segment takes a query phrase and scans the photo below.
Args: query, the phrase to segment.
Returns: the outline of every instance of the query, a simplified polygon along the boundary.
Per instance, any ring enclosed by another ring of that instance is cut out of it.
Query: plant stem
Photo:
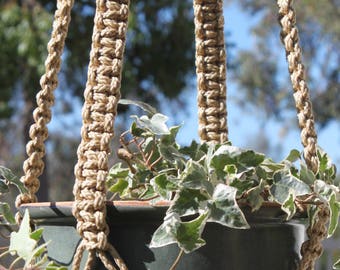
[[[170,268],[169,270],[175,270],[178,265],[180,260],[184,253],[183,249],[181,249],[176,259],[173,264]]]
[[[23,258],[19,257],[17,258],[13,261],[9,267],[9,270],[13,270],[14,265],[22,259]]]

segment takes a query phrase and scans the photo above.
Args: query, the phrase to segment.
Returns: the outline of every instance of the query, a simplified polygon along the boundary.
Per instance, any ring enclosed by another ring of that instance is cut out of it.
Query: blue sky
[[[255,109],[249,110],[244,110],[238,106],[235,97],[239,97],[237,85],[231,81],[230,76],[228,76],[228,99],[227,103],[228,111],[229,138],[234,145],[241,147],[250,147],[259,150],[261,143],[259,140],[259,134],[263,133],[266,139],[270,139],[270,149],[265,153],[277,160],[283,159],[289,152],[291,148],[302,149],[298,127],[291,126],[289,132],[282,136],[283,130],[283,123],[277,123],[274,119],[267,120],[262,112]],[[231,5],[226,5],[224,10],[225,22],[225,30],[232,34],[227,38],[236,45],[236,49],[248,49],[252,47],[254,41],[251,36],[250,29],[253,24],[256,23],[257,18],[250,16],[242,11],[236,3]],[[197,124],[196,93],[193,88],[183,93],[182,98],[188,102],[188,112],[177,116],[176,122],[170,120],[170,124],[178,124],[181,120],[183,126],[178,137],[181,144],[189,144],[193,139],[198,141]],[[319,145],[327,151],[336,163],[340,163],[340,129],[338,123],[334,122],[318,132],[319,138]],[[64,132],[71,132],[78,135],[81,121],[80,108],[81,104],[77,102],[73,105],[77,108],[74,114],[68,116],[64,116],[51,124],[50,129],[56,131],[62,127],[56,121],[61,120],[74,128],[73,130],[64,130]],[[288,76],[288,74],[284,57],[284,52],[282,47],[281,61],[283,66],[283,72],[287,72],[284,76]],[[292,112],[287,112],[287,117],[294,119],[294,111]],[[164,114],[171,115],[171,111],[163,111]],[[62,93],[56,91],[57,96]],[[233,51],[234,54],[238,51]]]

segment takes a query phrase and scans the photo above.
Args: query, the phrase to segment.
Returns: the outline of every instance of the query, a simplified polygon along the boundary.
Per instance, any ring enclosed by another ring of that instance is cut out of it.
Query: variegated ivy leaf
[[[252,209],[252,211],[255,211],[259,209],[264,201],[263,196],[262,198],[261,194],[264,190],[265,186],[265,182],[262,180],[261,180],[259,185],[253,188],[251,188],[248,192],[247,200],[250,205],[250,206]]]
[[[37,244],[37,242],[35,239],[31,238],[31,231],[29,219],[29,215],[28,210],[26,210],[22,221],[18,232],[12,232],[10,238],[10,244],[9,249],[13,254],[17,254],[18,256],[22,258],[26,261],[30,258],[31,258],[31,255]]]
[[[284,160],[286,160],[292,163],[293,163],[298,160],[301,159],[301,154],[298,150],[294,149],[292,150],[291,150],[289,154]]]
[[[250,228],[246,220],[244,215],[238,205],[236,199],[236,195],[237,189],[227,185],[223,184],[218,184],[215,189],[212,198],[208,203],[208,207],[210,211],[210,213],[208,221],[213,222],[219,223],[223,225],[232,228],[236,228],[243,229]]]
[[[160,144],[159,143],[158,148],[159,152],[162,157],[169,162],[182,161],[184,162],[185,159],[184,155],[180,153],[176,147],[172,145]]]
[[[207,213],[203,213],[196,218],[190,221],[186,222],[182,222],[177,214],[173,213],[168,213],[165,218],[163,223],[156,231],[153,235],[150,245],[151,248],[155,248],[165,246],[173,243],[177,243],[179,247],[187,253],[189,253],[197,249],[205,244],[205,241],[200,237],[203,231],[206,223]]]
[[[178,132],[181,127],[182,126],[172,126],[174,127],[170,127],[169,132],[170,130],[170,133],[161,137],[161,144],[168,145],[172,145],[176,144],[176,137]]]
[[[270,189],[270,192],[274,200],[282,205],[281,209],[288,214],[287,218],[292,217],[295,213],[296,208],[292,204],[292,199],[296,199],[294,197],[308,194],[312,192],[310,187],[305,183],[300,180],[295,176],[291,175],[289,171],[280,171],[275,174],[274,178],[274,182]]]
[[[300,179],[304,182],[310,185],[311,185],[315,182],[316,178],[314,173],[309,169],[308,168],[304,163],[300,164]]]
[[[180,219],[179,215],[173,212],[168,212],[164,219],[163,223],[162,224],[154,233],[151,240],[149,247],[152,248],[162,247],[167,245],[172,244],[177,242],[176,236],[178,227],[179,227],[180,223]]]
[[[13,213],[11,211],[9,204],[5,202],[0,202],[0,215],[3,216],[4,220],[5,221],[0,223],[2,224],[15,224],[16,222]]]
[[[167,176],[166,174],[160,174],[158,175],[152,179],[151,179],[150,183],[154,189],[162,198],[166,200],[170,200],[171,199],[172,191],[174,191],[177,189],[177,185],[175,184],[175,180],[171,181]]]
[[[176,237],[178,242],[179,247],[187,253],[189,253],[199,248],[204,245],[205,245],[205,241],[201,238],[202,233],[205,227],[208,213],[204,213],[199,216],[193,220],[186,222],[181,222],[178,228],[177,229],[177,233]]]
[[[185,170],[183,172],[180,176],[181,187],[182,186],[189,189],[199,189],[197,190],[203,189],[209,193],[211,195],[213,191],[213,187],[211,183],[209,182],[208,175],[206,168],[196,161],[190,160],[187,162]]]
[[[198,213],[201,208],[205,208],[206,202],[208,200],[207,195],[202,194],[200,190],[190,189],[183,189],[176,193],[174,200],[172,201],[170,206],[168,212],[172,212],[176,213],[180,216],[186,216]]]
[[[116,163],[110,170],[107,178],[106,183],[108,190],[114,193],[118,193],[121,195],[125,192],[129,185],[128,181],[126,180],[130,172],[131,171],[127,168],[123,168],[121,163]]]
[[[337,198],[337,194],[339,194],[339,188],[333,185],[330,185],[321,180],[316,180],[314,184],[314,191],[319,195],[320,199],[321,199],[328,204],[330,212],[330,220],[328,230],[328,237],[332,236],[334,233],[338,225],[338,223],[340,212],[340,204]]]
[[[299,196],[308,194],[312,192],[310,187],[308,185],[286,171],[280,171],[274,175],[276,176],[274,177],[275,181],[271,187],[270,190],[271,195],[273,196],[274,200],[281,204],[283,204],[288,198],[290,193],[294,194],[294,196]]]
[[[294,193],[290,193],[288,197],[284,203],[283,203],[281,208],[286,214],[287,212],[287,217],[286,219],[288,220],[292,218],[296,212],[295,199],[295,195]]]
[[[218,176],[224,178],[226,174],[225,169],[226,165],[234,164],[238,168],[246,168],[258,166],[262,162],[263,162],[265,157],[263,154],[257,153],[251,150],[245,150],[234,146],[228,145],[223,145],[218,148],[211,159],[210,166],[215,169]]]
[[[156,113],[150,118],[146,115],[139,117],[135,115],[132,116],[135,120],[138,126],[139,126],[146,129],[150,132],[156,135],[166,135],[170,134],[170,130],[166,124],[167,119],[168,121],[168,117],[162,114],[158,113]]]
[[[137,106],[143,110],[151,115],[153,115],[157,113],[157,110],[155,108],[148,104],[140,101],[138,101],[127,99],[120,99],[119,102],[119,104],[126,105],[133,105]]]
[[[21,193],[26,193],[27,191],[26,187],[24,185],[17,176],[13,174],[13,172],[9,169],[2,166],[0,166],[0,178],[4,179],[6,181],[10,184],[12,184],[16,186],[20,192]]]

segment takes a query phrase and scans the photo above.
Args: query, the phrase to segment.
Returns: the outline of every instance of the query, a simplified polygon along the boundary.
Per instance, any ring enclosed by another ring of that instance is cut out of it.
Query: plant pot
[[[294,270],[299,259],[299,251],[304,238],[305,227],[302,219],[294,219],[288,222],[284,221],[284,215],[278,207],[271,204],[266,205],[254,214],[246,207],[242,208],[252,229],[245,230],[231,229],[215,223],[208,223],[202,237],[208,242],[205,246],[190,254],[185,254],[181,259],[176,269],[181,270],[261,270]],[[151,207],[148,202],[130,202],[118,201],[107,205],[108,223],[110,227],[109,240],[118,251],[130,270],[168,270],[178,255],[179,250],[176,245],[171,245],[153,250],[148,247],[152,234],[161,223],[167,208],[165,205]],[[44,227],[43,237],[45,241],[52,240],[48,247],[49,258],[71,268],[72,259],[80,238],[75,228],[76,221],[71,212],[73,202],[62,202],[60,203],[42,203],[28,204],[21,206],[20,211],[29,210],[32,221],[39,227]],[[105,269],[99,261],[93,269]]]

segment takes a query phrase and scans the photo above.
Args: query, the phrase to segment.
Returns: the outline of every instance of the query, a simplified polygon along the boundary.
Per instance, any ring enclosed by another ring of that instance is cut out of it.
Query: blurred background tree
[[[339,21],[340,15],[340,2],[335,0],[302,0],[295,2],[297,17],[297,23],[300,31],[301,45],[303,49],[303,59],[307,69],[307,76],[313,102],[317,123],[324,128],[331,120],[340,120],[340,93],[339,89],[340,81],[340,25]],[[252,33],[256,41],[253,50],[241,50],[237,57],[234,78],[242,90],[243,100],[247,100],[247,104],[261,105],[269,116],[273,115],[280,119],[281,113],[293,106],[290,83],[287,78],[282,78],[282,68],[287,70],[286,63],[278,61],[283,50],[279,38],[279,26],[277,22],[277,10],[276,1],[256,0],[239,0],[238,2],[245,11],[258,18],[258,23],[252,27]],[[230,0],[227,2],[236,2]]]
[[[178,114],[185,111],[187,103],[185,99],[179,98],[186,90],[194,92],[194,70],[193,13],[191,0],[141,0],[131,2],[131,9],[123,77],[122,92],[124,97],[145,101],[161,108],[160,104],[170,104]],[[24,157],[24,146],[28,138],[28,128],[32,121],[31,116],[36,93],[39,89],[39,79],[43,71],[43,65],[56,1],[46,0],[1,0],[0,5],[0,120],[0,157],[1,163],[19,171]],[[282,113],[294,107],[290,87],[289,78],[281,75],[283,70],[287,70],[285,62],[278,60],[283,51],[279,38],[279,27],[277,21],[277,8],[275,2],[262,0],[226,0],[226,10],[230,3],[239,5],[242,10],[257,19],[252,26],[251,33],[255,41],[253,48],[247,50],[231,48],[228,53],[229,76],[238,86],[237,103],[247,109],[262,110],[268,117],[283,121]],[[48,199],[48,190],[52,190],[50,199],[70,199],[76,148],[79,141],[79,130],[69,133],[72,128],[79,128],[79,123],[66,126],[62,119],[69,119],[79,112],[86,76],[95,7],[94,1],[80,0],[75,2],[64,55],[59,87],[56,93],[57,101],[55,118],[61,127],[58,132],[52,130],[48,145],[48,166],[41,182],[45,185],[49,182],[50,188],[45,186],[41,189],[40,200]],[[311,92],[319,126],[323,128],[331,121],[338,121],[340,114],[339,72],[340,66],[340,25],[338,21],[340,10],[339,2],[332,0],[296,0],[298,23]],[[262,137],[261,148],[266,151],[266,138]],[[120,108],[120,115],[127,113],[125,108]],[[228,42],[234,37],[231,32]]]
[[[123,76],[122,92],[125,97],[142,100],[157,106],[161,100],[168,99],[180,106],[185,106],[176,98],[184,90],[193,74],[194,58],[192,11],[191,1],[173,0],[149,0],[147,1],[132,1],[128,38]],[[39,90],[39,79],[45,69],[43,65],[46,54],[46,45],[48,41],[56,1],[46,0],[2,0],[0,6],[0,60],[1,64],[0,75],[1,92],[0,101],[1,159],[10,167],[19,169],[24,157],[23,150],[28,138],[28,130],[32,122],[32,111],[34,107],[36,94]],[[76,99],[82,99],[87,72],[95,6],[95,1],[75,1],[69,33],[66,43],[62,70],[59,77],[60,81],[57,97],[59,112],[64,117],[73,113],[75,107]],[[74,155],[79,138],[60,138],[59,134],[55,134],[50,137],[49,151],[51,155],[48,169],[41,178],[40,200],[48,200],[48,194],[47,179],[52,179],[52,188],[61,175],[72,185],[73,175]],[[67,166],[63,165],[60,171],[60,161],[69,159],[71,154],[72,158]],[[70,197],[71,189],[67,195]],[[14,148],[8,145],[14,144]]]

